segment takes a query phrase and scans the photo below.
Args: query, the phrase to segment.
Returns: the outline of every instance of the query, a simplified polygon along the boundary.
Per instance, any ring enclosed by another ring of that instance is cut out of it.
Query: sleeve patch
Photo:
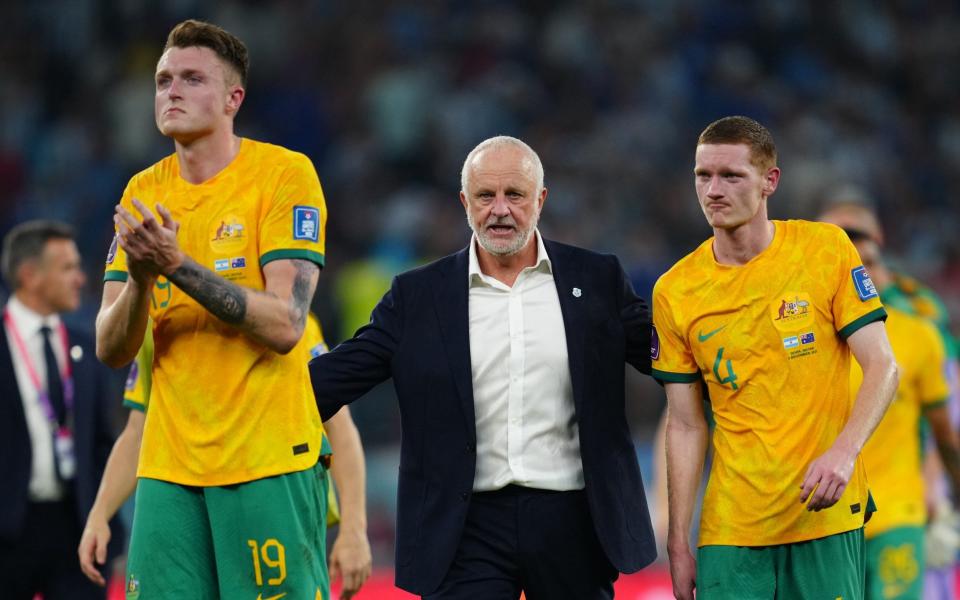
[[[851,274],[859,297],[862,302],[877,297],[878,293],[875,286],[866,270],[864,266],[858,266],[852,270]]]
[[[125,383],[125,390],[129,392],[133,390],[136,386],[139,375],[139,365],[137,361],[134,361],[132,364]]]
[[[660,343],[659,338],[656,327],[652,327],[651,338],[651,360],[658,360],[660,353]]]
[[[118,234],[115,234],[107,254],[106,261],[106,265],[112,265],[116,258],[118,247]]]
[[[294,227],[293,238],[296,240],[307,240],[317,242],[319,238],[320,220],[319,209],[308,206],[294,206]]]

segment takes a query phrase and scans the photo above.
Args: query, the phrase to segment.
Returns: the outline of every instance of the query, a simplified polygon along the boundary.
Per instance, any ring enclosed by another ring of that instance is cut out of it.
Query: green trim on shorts
[[[719,545],[701,546],[697,552],[697,577],[696,588],[698,600],[740,600],[744,598],[792,598],[859,599],[863,596],[865,567],[863,528],[807,541],[778,545],[753,547]]]
[[[924,548],[924,528],[920,526],[906,526],[888,530],[871,538],[866,541],[866,579],[865,600],[921,600],[925,565]]]

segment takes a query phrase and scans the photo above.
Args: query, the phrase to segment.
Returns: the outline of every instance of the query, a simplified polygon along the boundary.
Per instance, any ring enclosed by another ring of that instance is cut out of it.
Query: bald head
[[[834,224],[844,229],[863,233],[879,245],[883,244],[883,230],[875,212],[870,207],[858,202],[842,201],[829,204],[819,215],[818,220]]]
[[[527,172],[536,184],[537,193],[543,188],[544,180],[544,172],[542,164],[538,155],[531,147],[521,140],[510,136],[502,135],[486,139],[475,147],[466,157],[461,173],[461,191],[469,197],[468,188],[473,170],[480,161],[483,154],[491,150],[510,149],[515,149],[521,152],[524,156],[520,163],[520,167]]]

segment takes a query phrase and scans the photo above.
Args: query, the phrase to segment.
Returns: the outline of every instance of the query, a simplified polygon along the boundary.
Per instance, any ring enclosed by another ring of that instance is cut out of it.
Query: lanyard
[[[46,416],[51,423],[57,423],[56,415],[49,398],[48,391],[41,382],[26,346],[10,314],[8,309],[4,309],[4,320],[13,337],[18,351],[27,369],[31,382],[37,391],[40,403]],[[73,408],[74,392],[67,334],[65,327],[61,321],[58,326],[58,331],[64,351],[66,372],[61,374],[64,390],[64,402],[68,415]],[[58,368],[55,364],[53,368]]]

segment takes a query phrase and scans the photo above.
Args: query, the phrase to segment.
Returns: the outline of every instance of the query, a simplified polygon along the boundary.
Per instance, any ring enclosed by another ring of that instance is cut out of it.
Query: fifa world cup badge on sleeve
[[[656,327],[652,327],[651,336],[651,348],[650,348],[652,360],[658,360],[660,352],[660,343],[658,333]]]
[[[318,242],[320,224],[319,221],[319,211],[316,207],[302,206],[296,206],[294,209],[294,240],[306,240]]]
[[[861,301],[865,301],[877,297],[878,293],[875,286],[866,270],[864,266],[859,266],[852,270],[852,277],[857,290],[858,295]]]
[[[118,234],[115,234],[107,254],[106,261],[106,265],[112,265],[115,259],[117,254],[118,244]]]

